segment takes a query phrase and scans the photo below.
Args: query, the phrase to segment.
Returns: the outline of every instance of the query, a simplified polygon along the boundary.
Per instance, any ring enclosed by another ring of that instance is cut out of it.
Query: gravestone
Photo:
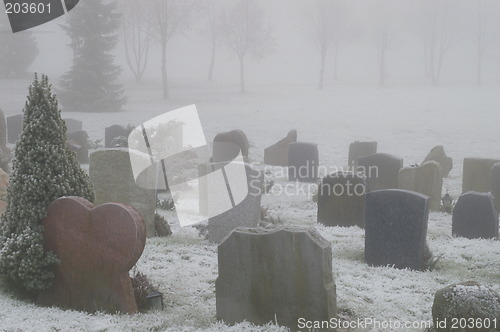
[[[432,313],[434,325],[434,331],[439,332],[466,331],[492,331],[498,331],[498,323],[500,320],[500,295],[492,289],[473,281],[469,281],[451,285],[436,291],[432,308]],[[460,329],[460,326],[464,327],[469,325],[469,328]]]
[[[465,158],[463,162],[462,194],[470,191],[481,192],[490,192],[491,188],[491,170],[494,164],[500,162],[500,160],[493,159],[477,158]]]
[[[343,226],[347,227],[355,225],[364,229],[366,182],[364,176],[351,172],[338,172],[328,175],[322,179],[318,189],[318,206],[317,221],[327,226]]]
[[[55,276],[53,286],[39,295],[38,302],[43,305],[60,307],[91,312],[102,311],[110,312],[137,313],[137,308],[129,272],[134,266],[142,254],[146,238],[144,221],[133,207],[121,204],[109,203],[95,207],[91,202],[79,197],[63,197],[52,202],[47,209],[47,216],[43,220],[44,247],[55,254],[61,262],[53,268]]]
[[[288,166],[288,145],[291,143],[297,142],[297,130],[294,129],[289,132],[286,137],[274,144],[268,147],[264,151],[264,163],[268,165],[279,166],[285,167]]]
[[[399,173],[398,179],[399,189],[402,189],[417,192],[430,197],[429,206],[431,211],[440,211],[441,207],[442,187],[443,183],[442,172],[439,163],[433,161],[429,161],[417,167],[412,167],[402,168]]]
[[[498,238],[498,233],[499,229],[498,224],[498,213],[494,206],[494,201],[491,193],[468,192],[459,197],[453,210],[452,219],[452,232],[453,236],[465,237],[470,239],[483,238],[487,239],[492,238]]]
[[[212,162],[216,163],[219,162],[229,161],[235,159],[241,150],[242,156],[247,160],[249,152],[249,144],[248,139],[245,133],[241,130],[232,130],[232,131],[220,133],[216,135],[213,141],[213,149]]]
[[[367,264],[375,266],[393,266],[401,269],[424,270],[426,258],[426,239],[429,209],[429,197],[417,193],[404,190],[382,190],[367,193],[366,197],[365,242],[365,257]]]
[[[13,116],[7,117],[7,131],[8,143],[14,144],[20,137],[23,127],[23,121],[24,115],[22,114],[18,114]]]
[[[350,144],[349,148],[348,165],[352,167],[356,168],[358,163],[358,158],[370,155],[377,153],[377,141],[371,141],[363,142],[357,141]]]
[[[76,151],[77,157],[78,162],[81,164],[88,164],[89,160],[88,136],[87,132],[82,130],[78,131],[76,131],[71,133],[67,133],[67,140],[75,142],[78,146],[79,147]]]
[[[289,143],[288,162],[288,177],[289,181],[310,182],[316,182],[318,177],[319,155],[317,144],[301,142]]]
[[[105,128],[105,147],[108,148],[115,148],[112,144],[112,142],[115,137],[122,136],[128,137],[129,133],[129,129],[123,126],[119,125],[113,125]]]
[[[497,212],[500,212],[500,163],[496,163],[492,168],[491,173],[492,173],[491,178],[492,179],[491,186],[491,192],[495,199],[495,205]]]
[[[95,193],[95,204],[101,204],[112,202],[127,204],[135,208],[144,219],[146,224],[147,236],[155,236],[154,218],[156,205],[156,190],[152,189],[145,189],[139,186],[134,179],[129,153],[134,153],[138,158],[144,158],[145,163],[150,163],[150,156],[134,150],[119,148],[114,149],[104,149],[93,152],[90,156],[89,174]],[[156,168],[151,168],[151,172],[141,174],[141,180],[145,183],[156,183]]]
[[[242,201],[229,210],[208,219],[208,238],[211,243],[219,243],[234,229],[240,227],[257,227],[260,220],[261,206],[261,198],[263,182],[263,173],[253,167],[249,164],[245,164],[246,176],[247,176],[248,194]],[[199,175],[200,177],[223,167],[227,163],[210,163],[199,165]],[[207,197],[213,194],[209,191],[206,183],[200,181],[200,196]],[[208,213],[209,207],[202,205],[209,200],[201,198],[200,201],[200,211],[204,214]],[[226,186],[231,187],[231,183],[226,180]]]
[[[7,145],[6,147],[7,141],[7,126],[4,113],[2,109],[0,109],[0,148],[5,154],[7,151]]]
[[[441,145],[434,147],[425,158],[422,164],[426,163],[428,161],[435,161],[439,163],[441,167],[443,177],[447,177],[453,166],[453,162],[452,158],[448,157],[446,154],[442,145]]]
[[[336,288],[332,273],[332,261],[331,244],[313,229],[304,229],[286,227],[278,229],[236,229],[218,246],[218,277],[216,281],[216,305],[217,319],[229,324],[233,324],[245,321],[258,325],[275,322],[294,331],[298,329],[299,317],[309,321],[325,321],[336,317]],[[324,328],[316,331],[330,331]]]
[[[384,153],[377,153],[371,155],[358,158],[358,171],[363,172],[367,179],[367,187],[368,191],[372,191],[388,189],[398,189],[398,175],[400,170],[403,166],[403,159]]]
[[[82,121],[76,120],[77,119],[66,118],[64,120],[66,124],[67,132],[68,134],[79,131],[82,131],[83,129]]]

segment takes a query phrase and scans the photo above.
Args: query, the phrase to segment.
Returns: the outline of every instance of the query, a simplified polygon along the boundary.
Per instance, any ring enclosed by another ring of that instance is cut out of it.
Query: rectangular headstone
[[[332,273],[332,261],[331,244],[312,229],[302,229],[288,227],[274,230],[256,229],[236,229],[218,246],[218,267],[219,273],[216,283],[216,305],[217,319],[229,324],[233,324],[245,321],[258,325],[275,322],[294,331],[298,330],[299,317],[308,321],[326,321],[336,316],[336,288]],[[316,331],[328,331],[323,328]]]
[[[78,160],[80,164],[88,164],[89,162],[89,154],[88,139],[88,135],[86,131],[80,130],[81,131],[77,131],[70,133],[68,133],[66,137],[68,141],[74,141],[80,148],[76,151],[77,157]]]
[[[245,198],[231,209],[208,219],[208,233],[209,241],[213,243],[219,243],[234,229],[240,227],[257,227],[260,220],[261,198],[263,182],[263,173],[246,163],[245,168],[247,177],[248,193]],[[209,200],[203,197],[214,197],[218,194],[211,193],[207,184],[200,180],[199,189],[201,199],[199,200],[200,204],[200,210],[203,215],[207,215],[211,209],[206,205]],[[227,163],[211,163],[199,165],[199,175],[200,177],[223,167]],[[222,190],[231,190],[231,183],[226,181],[227,188],[222,188]]]
[[[287,135],[287,136],[276,143],[264,149],[264,163],[268,165],[279,166],[285,167],[288,166],[288,149],[289,149],[288,145],[291,143],[297,142],[297,130],[291,130]]]
[[[301,142],[289,143],[288,162],[288,175],[289,181],[310,182],[316,182],[318,177],[319,157],[318,147],[317,144]]]
[[[500,162],[500,160],[495,159],[477,158],[465,158],[463,162],[462,194],[469,191],[482,192],[490,192],[491,188],[491,170],[494,164]]]
[[[491,178],[492,179],[491,186],[491,192],[493,196],[495,199],[495,205],[497,212],[500,212],[500,163],[496,163],[492,168],[491,173],[492,173]]]
[[[7,125],[8,143],[14,144],[20,137],[23,127],[23,121],[24,115],[22,114],[18,114],[13,116],[7,117]]]
[[[467,192],[459,197],[453,210],[452,221],[452,234],[455,236],[465,237],[470,239],[483,238],[494,238],[498,239],[499,226],[498,225],[498,213],[494,206],[494,201],[492,195],[489,193]]]
[[[351,172],[337,172],[323,178],[318,189],[318,206],[317,221],[327,226],[346,226],[344,227],[357,226],[364,229],[366,182],[364,176]]]
[[[429,198],[418,193],[402,190],[381,190],[367,193],[366,199],[365,240],[365,257],[367,264],[377,266],[392,266],[402,269],[422,270],[425,266],[426,239],[429,209]]]
[[[113,139],[120,136],[127,138],[129,134],[129,130],[123,126],[119,125],[113,125],[105,128],[105,148],[113,148],[112,143]]]
[[[146,227],[148,236],[155,236],[155,229],[154,225],[156,202],[156,189],[144,189],[135,182],[130,160],[129,153],[133,153],[144,158],[145,162],[149,163],[150,159],[149,155],[125,148],[118,148],[114,149],[104,149],[93,152],[90,156],[89,174],[95,193],[95,205],[111,202],[122,203],[133,206],[144,219],[146,223]],[[151,168],[152,172],[140,174],[146,178],[141,179],[141,183],[156,183],[156,168]],[[153,179],[145,179],[151,177]]]
[[[368,191],[372,191],[388,189],[398,189],[398,175],[400,170],[403,166],[403,159],[384,153],[377,153],[371,155],[358,158],[358,171],[363,172],[367,179],[367,185]]]
[[[441,203],[443,179],[440,165],[435,161],[428,161],[420,166],[404,168],[400,170],[398,180],[400,190],[401,189],[417,192],[430,197],[430,210],[435,211],[439,211],[441,207]]]
[[[68,134],[79,131],[82,131],[83,129],[82,121],[70,118],[65,118],[64,120],[66,124],[67,132]]]
[[[349,148],[348,165],[351,167],[357,167],[359,157],[362,157],[377,153],[377,141],[371,141],[363,142],[357,141],[350,144]]]

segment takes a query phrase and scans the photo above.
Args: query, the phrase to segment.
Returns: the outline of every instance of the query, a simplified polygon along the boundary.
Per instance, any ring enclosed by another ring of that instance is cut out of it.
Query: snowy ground
[[[380,88],[368,85],[334,85],[322,92],[308,86],[251,86],[247,95],[241,95],[234,86],[199,84],[195,86],[174,86],[171,101],[162,101],[159,82],[147,82],[141,85],[130,84],[127,88],[129,99],[125,112],[90,114],[64,112],[63,116],[83,120],[84,128],[94,140],[104,137],[104,127],[114,124],[138,124],[164,112],[193,103],[197,105],[208,141],[218,132],[238,128],[245,131],[252,144],[250,156],[255,161],[262,161],[264,148],[281,138],[291,129],[297,129],[300,141],[319,143],[320,165],[331,167],[344,167],[347,163],[348,144],[356,140],[377,140],[379,152],[387,152],[403,158],[405,166],[421,162],[433,146],[442,144],[456,164],[444,183],[443,192],[447,189],[454,198],[461,193],[462,161],[464,157],[500,158],[498,143],[500,139],[500,100],[497,86],[481,87],[441,87],[413,86]],[[337,302],[342,314],[350,319],[365,318],[405,321],[430,321],[433,296],[437,289],[456,282],[474,280],[500,290],[500,241],[472,240],[451,237],[451,215],[432,212],[429,219],[428,241],[433,254],[440,258],[432,271],[420,272],[368,266],[363,262],[364,234],[360,228],[321,227],[316,224],[316,204],[305,194],[290,196],[265,195],[261,205],[268,207],[270,216],[287,224],[315,227],[332,244],[334,276],[337,288]],[[217,248],[199,236],[196,228],[179,228],[172,216],[168,214],[175,235],[165,239],[150,238],[137,267],[165,293],[165,311],[134,315],[89,314],[53,308],[42,308],[13,298],[7,289],[0,290],[0,331],[283,331],[287,330],[273,325],[258,328],[245,323],[229,327],[215,320],[215,280],[217,276]],[[0,106],[8,116],[19,113],[23,106],[29,81],[0,81]]]

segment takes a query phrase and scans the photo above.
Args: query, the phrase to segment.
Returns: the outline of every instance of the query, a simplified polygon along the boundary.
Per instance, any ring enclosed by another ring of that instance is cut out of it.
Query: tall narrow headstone
[[[455,236],[465,237],[470,239],[483,238],[498,238],[499,227],[498,224],[498,213],[494,206],[494,201],[492,195],[489,193],[467,192],[459,197],[453,210],[452,221],[452,234]]]
[[[232,130],[232,131],[220,133],[216,135],[213,141],[213,154],[212,159],[213,163],[229,161],[234,159],[240,152],[244,158],[248,158],[249,150],[249,144],[248,139],[245,133],[241,130]]]
[[[492,179],[491,184],[491,192],[495,199],[495,205],[497,212],[500,212],[500,163],[496,163],[492,168],[491,173],[492,173],[491,178]]]
[[[217,319],[229,324],[233,324],[245,321],[258,325],[274,322],[295,331],[299,329],[299,319],[306,321],[327,321],[336,316],[336,288],[332,272],[332,261],[331,244],[313,229],[300,229],[287,227],[273,230],[257,229],[236,229],[218,246],[218,267],[219,273],[216,283],[216,305]],[[331,331],[328,329],[317,329],[317,331]]]
[[[324,177],[321,182],[318,189],[318,206],[317,221],[327,226],[358,226],[364,229],[366,182],[364,176],[351,172],[337,172]]]
[[[443,179],[440,164],[434,161],[429,161],[420,166],[404,168],[400,170],[398,180],[400,190],[401,189],[413,191],[429,196],[430,200],[429,202],[431,211],[439,211],[441,207],[441,203]]]
[[[494,164],[500,162],[500,160],[493,159],[477,158],[465,158],[463,162],[462,194],[470,191],[481,192],[490,192],[491,188],[491,170]]]
[[[105,147],[108,148],[114,148],[114,146],[112,146],[112,142],[114,138],[121,136],[128,137],[129,133],[129,130],[123,126],[119,125],[113,125],[105,128]]]
[[[260,220],[261,208],[261,198],[263,182],[263,173],[248,164],[244,164],[247,178],[248,194],[241,202],[237,204],[231,209],[218,215],[209,218],[208,223],[208,237],[210,242],[215,243],[219,243],[234,229],[240,227],[257,227]],[[226,163],[211,163],[199,165],[199,175],[200,177],[223,167]],[[211,193],[208,187],[202,180],[199,185],[200,195],[211,196],[218,195],[215,193]],[[200,211],[205,215],[209,210],[208,206],[201,205],[209,200],[201,198],[200,201]],[[226,186],[231,190],[232,183],[227,179]]]
[[[377,153],[377,141],[371,141],[363,142],[357,141],[350,144],[349,148],[348,165],[351,167],[357,167],[359,157],[363,157]]]
[[[77,156],[77,158],[80,164],[88,164],[89,160],[88,136],[87,132],[82,130],[78,131],[77,131],[70,133],[67,134],[67,140],[75,142],[79,147],[76,152]]]
[[[67,132],[69,134],[74,132],[81,131],[83,130],[83,126],[82,121],[70,118],[65,118],[64,120],[66,124]]]
[[[286,137],[274,144],[268,147],[264,151],[264,163],[268,165],[279,166],[285,167],[288,166],[288,145],[291,143],[297,142],[297,130],[291,130]]]
[[[444,147],[441,145],[434,147],[425,158],[423,162],[421,163],[423,164],[428,161],[435,161],[439,163],[441,167],[441,169],[443,173],[443,177],[448,177],[449,173],[453,167],[453,162],[452,158],[448,157],[445,152]]]
[[[4,113],[3,110],[0,109],[0,149],[5,153],[7,149],[7,145],[6,147],[7,141],[7,126]]]
[[[402,190],[382,190],[367,193],[366,199],[365,240],[365,258],[368,265],[381,266],[392,266],[403,269],[421,270],[425,269],[426,239],[429,209],[429,198],[418,193]]]
[[[18,114],[13,116],[7,117],[7,125],[8,143],[14,144],[20,137],[23,127],[23,121],[24,115],[22,114]]]
[[[301,142],[289,143],[288,162],[288,175],[289,181],[310,182],[316,182],[318,177],[319,155],[317,144]]]
[[[124,148],[117,148],[115,149],[109,149],[97,150],[90,155],[89,175],[95,192],[95,203],[96,205],[112,202],[127,204],[135,208],[144,219],[146,223],[146,227],[148,236],[155,236],[155,231],[154,225],[156,202],[156,190],[143,188],[136,183],[133,173],[130,160],[129,153],[137,154],[137,158],[143,157],[146,163],[150,163],[150,156],[142,153]],[[151,167],[151,172],[142,174],[145,178],[141,180],[145,183],[156,183],[156,169]],[[152,179],[145,179],[148,177],[152,177]]]
[[[398,175],[400,170],[403,166],[403,160],[392,155],[384,153],[377,153],[368,156],[360,157],[358,160],[358,171],[363,172],[367,179],[367,185],[368,191],[372,191],[388,189],[398,189]]]

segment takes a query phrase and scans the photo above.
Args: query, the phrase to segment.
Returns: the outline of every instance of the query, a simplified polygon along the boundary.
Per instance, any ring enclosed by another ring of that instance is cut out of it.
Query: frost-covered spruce
[[[51,86],[44,74],[39,82],[37,75],[29,89],[29,95],[24,110],[23,132],[15,150],[15,158],[7,196],[8,206],[1,220],[0,235],[0,275],[5,279],[14,283],[29,292],[34,293],[47,288],[51,285],[53,277],[51,269],[59,261],[53,254],[44,250],[43,243],[43,230],[41,221],[46,215],[46,209],[50,202],[62,196],[81,196],[93,202],[94,196],[88,176],[80,167],[76,159],[76,155],[66,147],[66,126],[62,118],[56,97],[51,92]]]

